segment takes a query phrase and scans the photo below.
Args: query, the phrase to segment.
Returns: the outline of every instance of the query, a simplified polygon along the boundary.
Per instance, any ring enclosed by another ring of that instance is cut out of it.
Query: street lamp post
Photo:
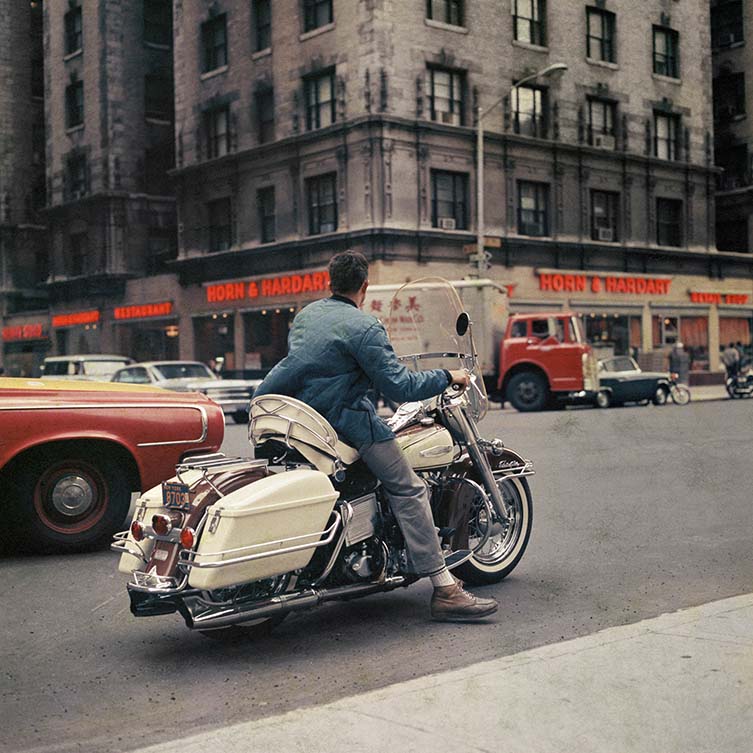
[[[556,72],[564,72],[568,66],[563,63],[554,63],[526,77],[515,83],[507,94],[500,98],[484,111],[479,105],[477,111],[476,158],[477,192],[477,228],[476,261],[479,278],[486,269],[486,262],[484,246],[485,229],[484,224],[484,139],[483,118],[496,108],[504,99],[518,87],[535,79],[551,75]]]

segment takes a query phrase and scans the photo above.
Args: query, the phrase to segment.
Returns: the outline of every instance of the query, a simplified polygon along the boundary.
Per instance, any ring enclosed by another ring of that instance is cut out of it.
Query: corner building
[[[396,282],[432,273],[455,279],[467,276],[477,228],[475,141],[478,107],[483,117],[485,245],[490,267],[481,273],[509,286],[512,311],[570,308],[584,316],[588,335],[600,354],[638,352],[660,364],[674,341],[686,344],[699,382],[718,371],[720,342],[731,329],[750,342],[753,263],[749,255],[717,250],[714,235],[715,189],[709,5],[705,0],[554,2],[543,0],[273,0],[174,2],[176,116],[176,188],[180,252],[173,266],[183,288],[180,353],[207,359],[223,351],[230,369],[267,368],[283,355],[289,320],[299,306],[325,293],[322,273],[332,252],[347,248],[362,250],[371,261],[373,283]],[[536,77],[531,75],[561,62],[568,70]]]

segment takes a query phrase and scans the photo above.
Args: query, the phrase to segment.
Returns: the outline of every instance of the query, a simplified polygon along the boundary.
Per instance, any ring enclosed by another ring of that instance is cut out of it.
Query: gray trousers
[[[360,455],[370,470],[380,481],[386,493],[390,506],[404,537],[411,565],[417,574],[430,575],[442,570],[445,563],[431,511],[427,486],[413,470],[396,440],[392,439],[367,445],[361,448]]]

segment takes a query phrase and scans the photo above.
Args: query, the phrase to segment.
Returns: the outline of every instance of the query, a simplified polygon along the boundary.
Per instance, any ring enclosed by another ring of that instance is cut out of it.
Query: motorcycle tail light
[[[157,514],[152,517],[152,527],[155,533],[160,536],[165,536],[169,533],[173,526],[172,522],[169,516],[162,514]]]
[[[134,520],[131,525],[130,529],[132,537],[136,541],[141,541],[144,536],[144,528],[141,522]]]
[[[195,541],[195,532],[191,527],[187,527],[181,530],[180,537],[180,545],[187,549],[192,549],[194,545]]]

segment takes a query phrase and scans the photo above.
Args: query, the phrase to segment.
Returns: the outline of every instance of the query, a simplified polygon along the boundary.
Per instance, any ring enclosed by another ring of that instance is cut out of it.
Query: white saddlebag
[[[267,476],[227,495],[208,508],[207,519],[189,573],[189,587],[208,590],[263,579],[305,567],[309,562],[326,528],[338,494],[325,474],[317,470],[300,469]],[[276,551],[280,553],[260,557],[256,556]]]

